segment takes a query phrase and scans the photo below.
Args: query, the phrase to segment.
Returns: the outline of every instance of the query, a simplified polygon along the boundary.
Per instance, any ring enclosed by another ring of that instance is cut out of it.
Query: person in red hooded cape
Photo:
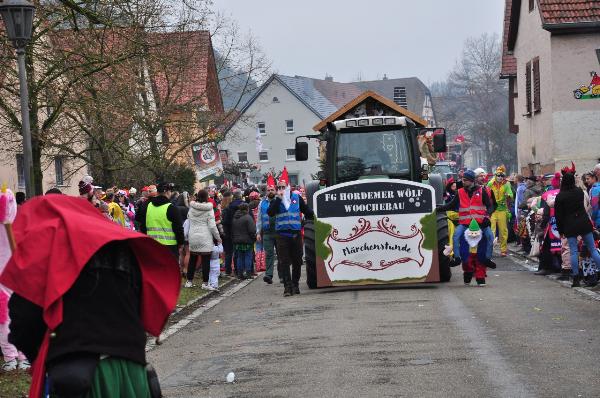
[[[158,337],[176,303],[180,286],[178,266],[170,251],[148,236],[123,228],[105,218],[85,199],[58,195],[33,198],[22,206],[14,225],[16,249],[0,278],[0,283],[15,291],[8,305],[12,319],[9,340],[23,351],[33,365],[29,398],[72,396],[113,398],[136,397],[150,397],[145,354],[146,332]]]

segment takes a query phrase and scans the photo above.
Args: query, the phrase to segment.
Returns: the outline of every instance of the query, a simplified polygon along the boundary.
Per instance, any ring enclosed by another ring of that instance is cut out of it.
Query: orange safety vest
[[[483,203],[482,187],[479,187],[473,194],[471,198],[463,187],[458,191],[459,199],[459,224],[465,225],[469,225],[472,219],[475,219],[478,223],[482,223],[487,216],[487,209]]]

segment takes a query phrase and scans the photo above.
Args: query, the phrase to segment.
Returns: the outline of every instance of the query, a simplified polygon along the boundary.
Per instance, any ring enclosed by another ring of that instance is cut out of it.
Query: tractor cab
[[[428,167],[423,165],[422,159],[426,157],[421,151],[419,141],[428,139],[427,134],[431,136],[431,153],[446,151],[445,132],[441,129],[420,128],[413,120],[405,116],[369,116],[365,117],[343,119],[328,123],[321,135],[298,137],[299,138],[315,138],[321,141],[322,156],[321,161],[324,166],[320,176],[327,186],[363,179],[382,178],[422,181]],[[297,140],[295,149],[296,160],[301,161],[308,159],[308,143]]]

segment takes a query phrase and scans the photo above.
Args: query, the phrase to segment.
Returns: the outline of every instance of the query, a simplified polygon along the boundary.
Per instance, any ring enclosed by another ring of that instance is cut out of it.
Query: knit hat
[[[476,177],[481,175],[482,174],[487,174],[485,170],[482,168],[476,168],[474,171],[474,173]]]
[[[132,187],[129,190],[129,194],[132,196],[136,194],[137,192],[136,188]]]
[[[93,191],[93,187],[90,182],[80,181],[78,185],[79,191],[79,193],[81,196],[86,195],[92,192]]]
[[[476,177],[476,173],[472,170],[469,169],[465,171],[463,175],[463,179],[471,181],[475,181]]]

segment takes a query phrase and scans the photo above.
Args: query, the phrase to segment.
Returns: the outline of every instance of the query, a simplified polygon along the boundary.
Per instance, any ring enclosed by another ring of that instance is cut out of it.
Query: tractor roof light
[[[396,119],[394,118],[385,118],[384,123],[386,125],[392,125],[396,124]]]
[[[357,127],[357,121],[355,120],[350,120],[346,121],[346,127]]]
[[[372,119],[372,125],[383,125],[383,119],[381,118],[376,118]]]
[[[369,126],[369,119],[359,119],[358,124],[358,126]]]

